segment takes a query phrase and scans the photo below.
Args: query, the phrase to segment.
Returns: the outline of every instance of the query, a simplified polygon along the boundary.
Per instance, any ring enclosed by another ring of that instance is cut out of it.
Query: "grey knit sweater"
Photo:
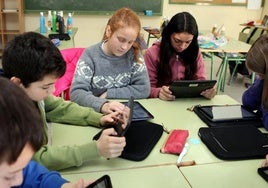
[[[146,98],[149,96],[150,90],[150,84],[148,75],[146,67],[144,63],[143,64],[135,62],[134,57],[134,52],[132,48],[125,54],[119,57],[117,56],[111,56],[104,53],[101,47],[102,42],[92,46],[85,49],[78,62],[72,83],[70,94],[71,100],[83,106],[93,107],[99,113],[103,104],[109,99],[127,99],[131,96],[137,99]],[[107,91],[107,99],[102,99],[97,96],[104,92]]]

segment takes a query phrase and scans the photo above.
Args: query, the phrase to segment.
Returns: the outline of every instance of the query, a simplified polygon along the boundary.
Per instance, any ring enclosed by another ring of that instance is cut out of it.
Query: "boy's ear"
[[[12,82],[19,86],[21,84],[21,80],[19,78],[15,77],[11,77],[10,80]]]

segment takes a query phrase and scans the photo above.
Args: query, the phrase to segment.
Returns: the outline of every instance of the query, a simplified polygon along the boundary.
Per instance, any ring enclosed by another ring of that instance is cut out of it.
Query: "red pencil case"
[[[188,130],[184,130],[176,129],[170,132],[168,137],[167,139],[160,150],[161,153],[180,154],[181,153],[184,146],[189,135],[189,134]]]

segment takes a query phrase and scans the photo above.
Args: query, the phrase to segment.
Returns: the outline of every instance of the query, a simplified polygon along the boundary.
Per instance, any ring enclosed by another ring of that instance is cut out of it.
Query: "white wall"
[[[262,17],[263,19],[264,15],[268,15],[268,1],[267,0],[264,2],[264,6],[262,12]]]
[[[199,30],[210,30],[214,24],[220,25],[224,24],[226,31],[226,35],[238,38],[239,31],[243,28],[238,24],[247,22],[249,20],[254,20],[261,19],[262,15],[262,10],[248,10],[246,6],[223,6],[201,5],[169,4],[169,0],[164,0],[163,11],[163,16],[171,17],[175,14],[182,11],[187,11],[191,13],[196,19],[199,26]],[[78,31],[75,37],[75,41],[76,47],[86,47],[90,45],[94,44],[101,40],[102,35],[107,21],[110,16],[104,15],[73,15],[74,27],[78,27]],[[39,15],[35,14],[25,14],[25,30],[27,31],[36,30],[39,26]],[[160,27],[161,16],[140,16],[141,21],[143,26]],[[65,16],[68,15],[66,11]],[[148,36],[144,33],[146,38]]]

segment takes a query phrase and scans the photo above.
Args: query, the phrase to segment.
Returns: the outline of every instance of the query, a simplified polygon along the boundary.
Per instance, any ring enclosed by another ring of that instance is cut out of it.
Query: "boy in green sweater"
[[[76,182],[72,183],[62,178],[58,172],[48,170],[43,166],[34,161],[30,161],[35,152],[42,146],[44,130],[42,124],[42,120],[40,115],[34,104],[24,91],[9,80],[5,78],[0,77],[0,86],[1,90],[0,95],[0,167],[0,187],[3,188],[30,188],[83,188],[90,184],[92,181],[80,179]]]
[[[101,157],[108,158],[114,158],[120,156],[126,144],[125,137],[118,137],[112,136],[117,134],[113,128],[105,129],[97,142],[91,141],[82,145],[66,146],[50,146],[51,135],[48,134],[51,127],[47,122],[53,122],[86,126],[90,125],[98,127],[114,123],[123,112],[123,109],[118,109],[107,115],[99,114],[91,108],[83,107],[71,102],[52,96],[55,81],[64,74],[66,68],[66,64],[58,48],[53,45],[49,39],[40,34],[33,32],[27,32],[16,37],[8,43],[3,53],[2,60],[2,64],[5,77],[9,78],[13,82],[20,86],[36,104],[42,116],[44,127],[46,131],[46,141],[39,151],[35,154],[33,159],[39,162],[52,170],[58,170],[75,166],[79,166],[87,161]]]

